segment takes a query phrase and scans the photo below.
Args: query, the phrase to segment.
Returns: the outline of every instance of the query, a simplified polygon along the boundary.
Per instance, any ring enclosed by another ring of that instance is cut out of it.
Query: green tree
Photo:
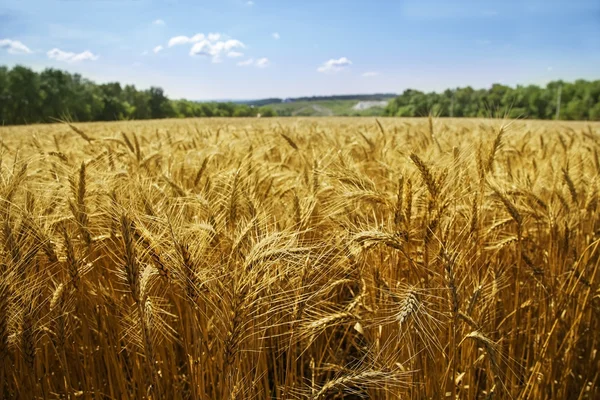
[[[277,115],[274,110],[270,107],[266,106],[263,106],[258,109],[258,113],[263,117],[274,117]]]
[[[46,122],[54,118],[70,118],[70,108],[69,110],[70,102],[74,95],[72,88],[72,80],[70,74],[64,72],[56,69],[45,69],[40,75],[40,92],[42,103],[41,105],[43,118]]]
[[[0,125],[8,124],[12,123],[12,116],[8,116],[8,104],[10,99],[10,95],[8,85],[8,68],[0,65]]]
[[[151,118],[166,118],[176,116],[172,105],[168,98],[164,94],[163,89],[158,87],[151,87],[149,91],[149,105]]]
[[[22,66],[16,66],[11,69],[0,66],[0,124],[13,124],[50,122],[56,119],[66,119],[76,121],[97,121],[178,117],[246,117],[260,114],[266,117],[275,115],[272,109],[263,106],[271,101],[279,102],[280,99],[265,100],[246,104],[222,103],[199,103],[186,100],[170,100],[159,87],[152,87],[148,90],[139,91],[132,85],[122,86],[116,82],[98,85],[80,75],[50,68],[38,73]],[[600,81],[578,80],[574,82],[552,81],[542,88],[534,85],[511,87],[495,83],[488,89],[476,90],[470,87],[449,89],[441,93],[429,93],[408,89],[389,102],[384,112],[387,116],[422,117],[431,113],[436,116],[473,117],[506,116],[513,118],[555,119],[560,92],[560,118],[575,120],[600,120]],[[283,108],[278,112],[280,116],[293,115],[292,108]],[[336,96],[330,98],[344,99],[348,96]],[[362,112],[355,115],[368,115],[370,112]],[[368,99],[377,95],[361,97]]]
[[[138,91],[133,95],[132,104],[134,108],[133,113],[133,119],[148,119],[152,118],[152,114],[150,106],[150,93],[147,91]]]
[[[600,102],[597,102],[589,111],[589,119],[595,121],[600,121]]]
[[[22,66],[15,66],[8,74],[8,86],[9,100],[7,106],[7,113],[12,119],[12,123],[31,123],[40,122],[42,117],[41,110],[40,82],[38,74],[27,68]]]
[[[127,106],[122,98],[122,93],[123,91],[119,83],[110,83],[106,84],[103,84],[99,86],[102,96],[102,100],[104,105],[101,114],[97,115],[95,119],[104,121],[119,120],[123,119],[127,114]]]
[[[234,108],[234,110],[232,114],[233,117],[246,117],[255,116],[257,113],[254,109],[246,105],[238,105],[238,106]]]

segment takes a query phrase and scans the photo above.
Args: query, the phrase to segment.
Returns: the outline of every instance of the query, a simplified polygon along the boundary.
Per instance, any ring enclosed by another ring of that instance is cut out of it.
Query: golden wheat
[[[0,127],[0,398],[167,399],[354,399],[489,399],[600,399],[600,276],[600,212],[598,199],[600,128],[598,123],[435,119],[211,119]]]

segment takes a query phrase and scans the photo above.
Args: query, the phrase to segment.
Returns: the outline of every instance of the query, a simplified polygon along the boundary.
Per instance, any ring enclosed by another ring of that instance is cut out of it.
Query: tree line
[[[534,85],[511,87],[495,83],[491,88],[476,90],[470,87],[447,90],[442,93],[426,93],[415,90],[407,90],[389,102],[384,115],[405,117],[426,116],[430,113],[437,116],[446,117],[475,117],[506,116],[510,118],[551,119],[578,120],[600,120],[600,80],[593,81],[577,80],[572,83],[560,81],[553,81],[542,87]]]
[[[16,66],[11,69],[0,65],[0,125],[9,125],[51,122],[58,120],[79,121],[108,121],[134,119],[150,119],[188,117],[253,117],[259,114],[266,117],[276,115],[269,107],[253,107],[248,105],[229,103],[202,103],[185,100],[170,100],[164,93],[163,89],[155,87],[145,90],[138,90],[132,85],[123,86],[119,83],[96,84],[78,74],[72,74],[61,70],[49,68],[38,73],[24,66]]]
[[[83,122],[88,121],[108,121],[134,119],[152,119],[186,117],[253,117],[259,114],[266,117],[275,116],[275,112],[264,102],[241,103],[203,102],[169,99],[160,87],[152,87],[146,90],[139,90],[133,85],[121,86],[120,82],[97,84],[79,75],[52,68],[46,69],[39,73],[23,66],[16,66],[11,69],[0,65],[0,125],[26,124],[62,120]],[[578,80],[572,83],[554,80],[543,87],[532,85],[513,88],[495,83],[491,88],[477,90],[470,87],[449,89],[441,93],[427,93],[410,89],[391,100],[383,112],[385,116],[420,117],[430,114],[443,117],[477,117],[504,116],[515,118],[583,120],[600,120],[600,80],[592,81]]]

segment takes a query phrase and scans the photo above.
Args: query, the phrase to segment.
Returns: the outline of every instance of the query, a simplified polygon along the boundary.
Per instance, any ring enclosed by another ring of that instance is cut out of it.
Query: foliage
[[[76,74],[50,68],[38,73],[22,66],[16,66],[11,69],[0,66],[0,125],[26,124],[62,120],[80,122],[195,117],[217,117],[294,116],[376,116],[421,117],[431,114],[443,117],[477,117],[501,115],[512,118],[555,119],[559,113],[559,119],[572,120],[600,120],[600,81],[577,80],[573,83],[558,81],[551,82],[544,88],[532,85],[513,88],[495,83],[490,89],[476,90],[470,87],[447,90],[442,93],[425,93],[411,88],[391,100],[386,108],[376,107],[363,110],[353,110],[358,101],[387,100],[393,98],[393,94],[318,96],[288,99],[284,102],[278,98],[239,102],[198,102],[186,100],[170,100],[160,87],[152,87],[147,90],[138,90],[132,85],[121,86],[118,82],[97,84]],[[561,111],[557,113],[557,101],[560,91]]]
[[[280,98],[264,98],[266,99],[240,101],[236,101],[235,103],[240,104],[252,105],[256,107],[259,107],[268,105],[272,104],[281,103],[283,100]]]
[[[138,90],[132,85],[123,86],[119,83],[96,84],[78,75],[50,68],[38,73],[21,65],[13,68],[0,67],[0,125],[26,124],[62,120],[83,122],[90,121],[109,121],[135,119],[135,120],[187,117],[230,117],[234,116],[255,117],[259,112],[263,116],[274,116],[272,110],[263,107],[256,109],[248,105],[238,105],[231,103],[201,103],[183,100],[169,100],[160,87],[152,87],[148,90]]]
[[[489,89],[474,90],[470,87],[447,90],[442,93],[425,93],[414,90],[407,90],[390,102],[384,114],[388,116],[411,117],[422,117],[431,114],[442,117],[473,117],[506,116],[510,118],[555,119],[557,115],[557,104],[560,97],[560,108],[559,119],[570,120],[600,120],[600,80],[594,81],[577,80],[573,83],[568,83],[561,81],[554,81],[547,84],[545,88],[533,85],[512,88],[504,85],[495,84]]]

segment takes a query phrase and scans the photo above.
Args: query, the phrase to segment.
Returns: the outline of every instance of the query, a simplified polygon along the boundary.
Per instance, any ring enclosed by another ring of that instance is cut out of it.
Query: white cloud
[[[153,25],[162,26],[166,25],[165,24],[165,21],[161,19],[157,19],[153,21]]]
[[[376,71],[369,71],[362,74],[363,77],[371,77],[378,76],[380,73]]]
[[[255,4],[254,1],[250,0],[245,3],[249,6],[253,6]]]
[[[83,52],[75,55],[71,60],[72,62],[76,62],[88,60],[93,61],[97,60],[100,57],[96,55],[87,50]]]
[[[258,68],[265,68],[269,66],[270,62],[268,58],[262,58],[255,60],[253,58],[247,59],[248,60],[238,62],[237,65],[243,67],[250,66],[254,66]]]
[[[201,41],[205,39],[205,35],[201,33],[199,33],[191,37],[183,36],[176,36],[171,38],[168,43],[168,47],[172,47],[178,45],[195,43]]]
[[[189,37],[184,35],[172,37],[168,43],[168,47],[172,47],[177,45],[190,44],[197,43],[206,40],[210,42],[216,42],[220,40],[222,36],[220,33],[209,33],[206,37],[206,35],[202,33],[198,33],[193,36]]]
[[[175,36],[170,39],[167,46],[170,47],[187,44],[192,44],[189,52],[190,56],[206,56],[211,58],[214,63],[221,62],[223,57],[236,58],[243,57],[244,54],[235,50],[245,48],[245,45],[239,40],[227,38],[227,36],[219,33],[209,33],[206,35],[202,33],[198,33],[193,36]]]
[[[161,45],[159,45],[155,47],[154,46],[153,51],[156,55],[157,54],[165,48]]]
[[[251,57],[250,59],[243,61],[238,62],[237,65],[240,66],[248,66],[253,65],[254,61]]]
[[[206,39],[194,44],[190,50],[189,55],[194,56],[199,55],[211,57],[213,63],[221,62],[221,57],[226,54],[231,52],[232,49],[243,48],[246,46],[240,41],[235,39],[231,39],[224,41],[211,41],[209,36],[209,40]]]
[[[272,35],[273,38],[277,40],[281,39],[280,38],[280,34],[278,32],[274,32]]]
[[[347,57],[342,57],[338,59],[331,59],[318,68],[316,71],[326,73],[333,72],[337,72],[353,64]]]
[[[47,52],[47,56],[51,59],[70,63],[74,63],[87,60],[92,61],[98,60],[99,56],[95,55],[91,52],[87,50],[80,53],[66,52],[61,50],[57,48],[55,48]]]
[[[265,68],[269,66],[269,62],[268,58],[261,58],[257,60],[255,64],[258,68]]]
[[[5,39],[0,39],[0,49],[5,49],[11,54],[29,54],[33,52],[25,45],[21,42],[17,40]]]

